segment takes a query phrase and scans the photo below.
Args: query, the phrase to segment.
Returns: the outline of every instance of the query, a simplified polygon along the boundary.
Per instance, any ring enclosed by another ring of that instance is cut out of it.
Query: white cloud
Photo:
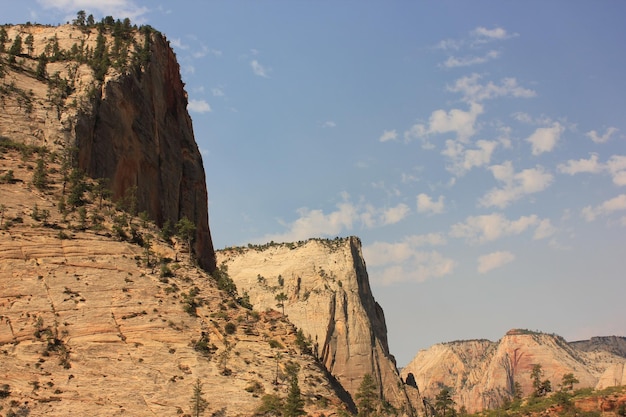
[[[500,27],[497,27],[493,29],[488,29],[484,27],[476,27],[471,33],[471,35],[478,39],[486,42],[496,40],[503,40],[515,35],[508,34],[506,30]]]
[[[545,239],[552,236],[556,232],[556,228],[552,225],[550,219],[542,219],[535,230],[533,237],[534,240],[540,240]]]
[[[328,120],[330,121],[325,121],[322,125],[323,128],[332,128],[336,127],[336,123],[334,121]]]
[[[580,173],[600,173],[603,169],[603,165],[598,163],[598,156],[596,153],[592,153],[590,159],[569,160],[564,164],[559,164],[557,168],[559,172],[571,175],[574,175]]]
[[[424,246],[437,246],[446,244],[445,237],[440,234],[429,234],[425,235],[410,235],[398,243],[376,242],[363,248],[364,257],[370,271],[370,276],[374,282],[387,285],[399,282],[422,282],[432,278],[438,278],[452,273],[456,265],[455,261],[442,255],[440,252],[432,250],[424,250]]]
[[[406,263],[401,265],[395,265],[384,268],[379,272],[371,273],[370,275],[375,283],[379,283],[383,285],[389,285],[402,282],[423,282],[429,279],[438,278],[451,274],[454,270],[456,266],[456,262],[452,259],[448,258],[436,251],[416,251]]]
[[[433,201],[431,197],[424,193],[420,193],[417,197],[417,211],[420,213],[425,213],[438,214],[443,213],[445,208],[444,199],[443,195],[438,197],[437,201]]]
[[[532,155],[539,155],[545,152],[549,152],[553,150],[559,140],[561,135],[564,131],[564,127],[558,122],[554,122],[551,127],[544,127],[536,129],[534,133],[526,139],[532,146]]]
[[[590,138],[593,142],[598,143],[603,143],[608,142],[613,135],[619,131],[620,130],[614,127],[609,127],[604,134],[600,136],[595,130],[586,133],[586,136]]]
[[[612,176],[613,183],[618,186],[626,186],[626,156],[620,155],[612,155],[606,163],[600,163],[598,160],[598,156],[596,153],[592,153],[589,159],[569,160],[565,164],[560,164],[556,167],[560,172],[565,174],[574,175],[581,173],[590,173],[592,174],[607,173]]]
[[[436,110],[430,115],[428,126],[421,124],[416,124],[403,134],[407,142],[415,139],[421,139],[433,134],[456,133],[458,140],[465,142],[476,133],[476,129],[475,125],[478,116],[483,113],[483,106],[477,103],[470,103],[470,107],[469,111],[457,109],[453,109],[448,112],[444,110]]]
[[[145,19],[142,17],[150,10],[146,7],[136,5],[134,1],[128,0],[109,0],[105,1],[99,0],[36,0],[45,9],[55,8],[65,12],[75,12],[79,10],[85,10],[87,14],[99,15],[102,17],[110,15],[121,19],[128,17],[134,23],[142,23]]]
[[[265,67],[262,65],[256,60],[251,60],[250,65],[255,75],[266,78],[269,78],[268,72],[269,74],[270,69]]]
[[[536,96],[536,91],[519,86],[515,78],[505,78],[500,81],[500,84],[494,84],[491,80],[486,84],[480,84],[479,80],[483,77],[475,72],[474,74],[457,79],[452,86],[448,85],[447,90],[451,92],[462,93],[464,101],[473,102],[477,102],[489,99],[508,96],[518,98],[530,98]]]
[[[192,112],[200,113],[204,113],[211,112],[212,110],[209,104],[209,103],[204,100],[199,100],[191,99],[188,103],[188,110]]]
[[[410,208],[405,204],[402,203],[398,205],[384,210],[382,216],[383,220],[383,224],[387,225],[390,224],[394,224],[399,222],[405,218],[410,212]]]
[[[552,182],[554,178],[553,175],[545,171],[543,167],[538,167],[524,170],[515,174],[511,161],[507,161],[500,165],[494,165],[489,168],[492,172],[494,178],[505,184],[500,188],[494,188],[487,192],[479,201],[480,205],[486,207],[496,207],[503,208],[526,195],[536,193],[545,190]]]
[[[618,211],[626,210],[626,194],[621,194],[621,195],[605,201],[601,204],[595,207],[589,206],[585,207],[582,211],[582,215],[586,221],[590,222],[594,220],[599,216],[606,216]]]
[[[322,210],[310,210],[307,208],[301,208],[297,210],[299,218],[293,222],[287,225],[289,230],[285,233],[268,235],[261,240],[263,241],[289,242],[309,239],[310,237],[329,236],[336,236],[345,230],[351,230],[354,222],[358,221],[359,215],[355,206],[347,200],[337,205],[337,210],[325,215]]]
[[[492,50],[481,56],[467,56],[459,58],[458,57],[450,56],[442,65],[443,67],[448,68],[463,67],[475,65],[482,64],[499,57],[499,51]]]
[[[497,268],[499,268],[511,262],[515,259],[515,255],[510,252],[506,251],[497,251],[478,257],[478,267],[477,269],[479,273],[483,274]]]
[[[463,44],[462,41],[459,41],[451,39],[447,39],[445,40],[439,41],[435,47],[436,49],[447,50],[459,50]]]
[[[450,164],[445,165],[447,170],[457,176],[462,176],[473,168],[484,166],[490,163],[492,155],[498,144],[496,141],[478,140],[474,149],[466,149],[462,143],[452,140],[447,140],[445,149],[440,153],[450,159]]]
[[[397,132],[394,128],[394,130],[385,130],[381,136],[379,137],[379,141],[382,142],[386,142],[392,140],[396,140],[397,138]]]
[[[472,216],[466,218],[465,222],[459,223],[452,225],[449,234],[451,237],[460,238],[464,238],[467,242],[480,244],[497,240],[503,237],[520,234],[532,227],[540,225],[540,220],[536,215],[522,216],[516,220],[509,220],[500,213],[493,213],[488,215]]]
[[[400,263],[405,261],[410,258],[417,249],[427,246],[441,246],[447,243],[445,237],[438,233],[432,233],[424,235],[412,235],[405,237],[402,241],[394,243],[382,242],[376,242],[370,245],[366,245],[363,249],[364,255],[368,266],[375,267],[396,263]]]
[[[405,204],[401,203],[393,207],[378,208],[368,204],[356,204],[350,201],[350,197],[347,193],[343,193],[341,202],[336,205],[336,210],[326,214],[320,209],[311,210],[305,207],[297,210],[298,218],[291,223],[281,222],[288,230],[283,233],[267,235],[257,240],[263,242],[273,241],[280,242],[288,242],[308,239],[313,237],[330,236],[336,236],[346,231],[351,231],[357,224],[366,228],[380,227],[400,222],[411,212],[410,208]]]

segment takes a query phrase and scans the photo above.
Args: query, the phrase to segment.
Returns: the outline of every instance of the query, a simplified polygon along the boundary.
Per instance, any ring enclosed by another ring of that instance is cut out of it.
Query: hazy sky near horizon
[[[444,341],[481,338],[496,340],[515,327],[560,334],[569,341],[603,335],[626,335],[626,106],[626,1],[547,1],[272,1],[25,0],[2,2],[2,23],[66,23],[81,9],[99,19],[106,15],[152,26],[164,34],[176,52],[189,96],[189,110],[207,174],[210,226],[215,247],[352,235],[360,236],[375,298],[385,311],[390,347],[402,367],[420,350]]]

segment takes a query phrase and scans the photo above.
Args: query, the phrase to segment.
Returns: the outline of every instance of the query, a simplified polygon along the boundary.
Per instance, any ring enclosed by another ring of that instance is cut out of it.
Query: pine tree
[[[30,57],[34,51],[34,38],[32,34],[29,34],[26,38],[24,42],[27,47],[27,52]]]
[[[37,161],[36,167],[33,173],[33,181],[32,179],[33,184],[37,189],[42,190],[46,189],[47,185],[47,172],[46,165],[44,160],[41,156]]]
[[[285,305],[285,302],[288,298],[286,294],[283,291],[275,296],[275,299],[277,302],[276,306],[282,308],[282,314],[284,317],[285,313],[284,309]]]
[[[358,417],[366,417],[375,415],[376,407],[378,401],[377,388],[376,384],[371,374],[368,373],[364,375],[355,397],[357,401]]]
[[[4,52],[5,50],[5,44],[7,40],[7,33],[4,27],[0,27],[0,52]]]
[[[304,403],[298,383],[298,379],[297,370],[291,374],[290,383],[290,387],[283,409],[283,413],[284,417],[297,417],[306,414],[303,408],[304,407]]]
[[[181,239],[185,239],[187,243],[188,247],[189,256],[191,257],[192,253],[192,243],[196,228],[195,224],[185,216],[179,220],[176,225],[177,234]]]
[[[435,407],[441,417],[450,417],[455,415],[456,413],[454,409],[455,402],[452,398],[452,390],[448,387],[443,387],[440,391],[435,398]]]
[[[197,379],[193,387],[193,393],[191,401],[191,405],[192,413],[194,417],[198,417],[205,411],[208,406],[208,402],[204,399],[202,389],[202,385],[199,378]]]
[[[37,79],[41,81],[45,80],[47,77],[47,58],[46,56],[43,52],[39,57],[37,66],[35,74]]]

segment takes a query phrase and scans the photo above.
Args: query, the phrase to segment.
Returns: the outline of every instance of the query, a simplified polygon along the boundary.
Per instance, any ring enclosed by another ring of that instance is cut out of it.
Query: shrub
[[[234,323],[230,322],[227,322],[224,327],[225,332],[230,335],[235,333],[237,328],[237,327]]]
[[[277,348],[281,349],[285,347],[281,344],[281,343],[274,339],[270,339],[268,342],[271,348]]]

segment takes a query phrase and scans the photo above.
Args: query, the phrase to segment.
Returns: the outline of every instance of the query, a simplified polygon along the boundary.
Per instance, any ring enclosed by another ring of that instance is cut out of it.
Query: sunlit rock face
[[[390,354],[387,342],[387,331],[383,312],[372,295],[365,263],[361,251],[361,242],[356,236],[344,239],[324,240],[316,239],[298,243],[274,244],[228,249],[217,252],[218,265],[225,265],[229,274],[241,292],[246,291],[254,308],[259,310],[274,309],[282,312],[283,306],[285,315],[310,339],[314,353],[325,367],[354,398],[364,375],[368,373],[374,377],[384,399],[399,409],[409,410],[407,394],[399,378],[394,359]],[[280,303],[279,294],[284,294],[286,299]]]
[[[533,391],[531,375],[534,364],[540,364],[544,373],[543,378],[550,380],[553,389],[557,389],[563,375],[571,373],[580,381],[575,387],[602,387],[624,384],[624,365],[626,361],[623,349],[624,338],[602,338],[592,345],[586,342],[569,343],[559,336],[515,329],[510,331],[499,341],[478,340],[458,341],[434,345],[428,349],[420,351],[401,372],[405,381],[411,373],[423,397],[434,398],[444,385],[454,390],[454,399],[458,407],[464,406],[470,412],[497,407],[510,398],[514,384],[518,382],[525,397]]]
[[[16,57],[17,67],[6,66],[0,116],[0,135],[22,143],[44,146],[60,154],[76,153],[78,167],[94,178],[106,178],[115,200],[131,195],[136,201],[136,212],[146,211],[159,226],[168,221],[174,223],[185,216],[196,224],[194,251],[200,265],[211,273],[215,267],[214,253],[208,222],[208,203],[204,169],[201,156],[194,138],[191,119],[187,111],[187,97],[174,53],[165,37],[155,31],[150,31],[148,43],[144,34],[136,30],[129,32],[128,66],[120,68],[110,64],[101,81],[97,80],[91,66],[71,50],[80,51],[82,57],[90,56],[97,47],[98,31],[95,27],[89,28],[66,25],[55,27],[32,25],[5,26],[8,39],[33,37],[32,49],[23,48],[23,54]],[[45,67],[45,76],[37,78],[36,73],[41,53],[49,57]],[[108,28],[104,33],[105,45],[110,55],[116,41]],[[144,60],[138,62],[134,57],[140,49],[147,47]],[[61,51],[60,58],[53,60],[51,50],[57,47]],[[11,44],[8,40],[4,49],[9,50]]]

